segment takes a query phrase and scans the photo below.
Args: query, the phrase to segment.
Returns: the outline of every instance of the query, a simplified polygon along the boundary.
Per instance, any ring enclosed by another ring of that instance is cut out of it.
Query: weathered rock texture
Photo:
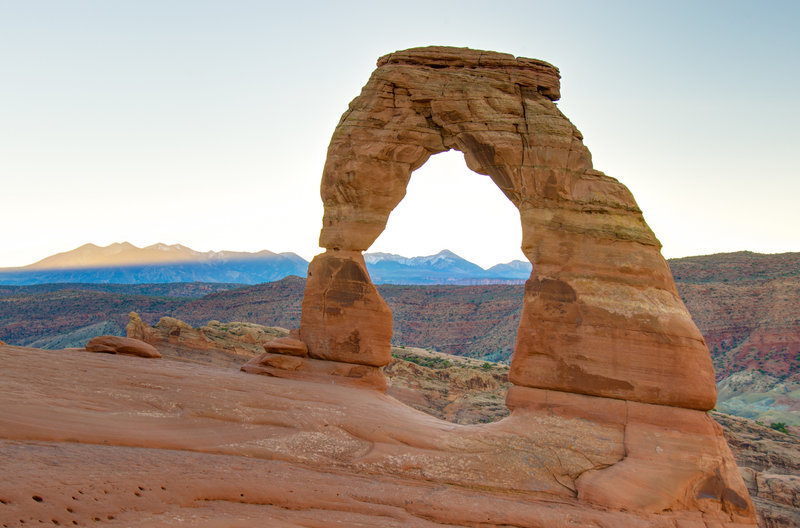
[[[490,177],[520,211],[523,234],[522,249],[534,267],[527,285],[510,379],[515,385],[702,410],[712,409],[715,402],[713,371],[705,343],[678,295],[658,241],[646,224],[630,192],[618,181],[592,168],[591,158],[580,133],[553,103],[559,98],[559,70],[548,63],[498,53],[455,48],[433,47],[401,51],[382,57],[360,96],[353,100],[332,136],[320,191],[325,209],[319,244],[328,249],[310,264],[301,320],[301,335],[313,357],[378,366],[389,362],[390,315],[366,273],[361,255],[380,235],[392,210],[403,199],[411,173],[432,155],[452,149],[463,151],[468,168]]]
[[[508,384],[508,366],[411,347],[392,347],[392,361],[384,369],[387,379],[387,394],[414,408],[456,424],[473,424],[494,422],[506,417],[510,413],[504,402]],[[753,501],[760,526],[766,528],[792,528],[800,525],[800,468],[800,440],[795,436],[784,434],[746,419],[715,412],[711,415],[723,428],[725,435]],[[231,344],[243,339],[237,322],[222,325],[214,339],[219,348],[209,351],[207,342],[198,343],[199,348],[191,348],[196,342],[183,340],[181,353],[165,355],[170,359],[219,365],[240,365],[244,358],[232,351],[237,348]],[[303,343],[292,338],[279,338],[264,345],[264,349],[275,353],[304,357],[307,352]],[[267,374],[292,379],[314,379],[283,369],[278,369]],[[270,334],[274,328],[249,325],[260,333]],[[353,380],[328,377],[343,384]],[[139,327],[150,333],[152,329],[140,323]],[[324,373],[315,378],[320,381]]]
[[[729,455],[706,412],[528,388],[508,418],[490,424],[456,425],[416,411],[381,392],[331,384],[249,375],[230,368],[72,351],[49,351],[3,346],[0,350],[0,460],[0,526],[44,525],[163,526],[313,526],[414,527],[459,526],[548,528],[552,527],[645,528],[753,528],[752,508],[741,480],[730,487]]]
[[[327,250],[310,263],[302,310],[300,334],[311,357],[373,369],[390,362],[391,313],[369,278],[362,255],[383,231],[390,213],[404,197],[411,173],[434,154],[453,149],[462,151],[469,168],[491,178],[520,211],[523,235],[522,250],[534,267],[527,283],[509,380],[514,384],[505,400],[513,415],[482,431],[485,439],[494,428],[519,435],[513,440],[537,446],[537,460],[506,458],[489,473],[469,465],[471,448],[462,443],[462,471],[440,476],[468,486],[503,481],[508,488],[567,492],[580,500],[615,510],[640,512],[699,511],[712,521],[754,523],[753,507],[719,426],[705,413],[716,401],[713,369],[705,343],[679,296],[659,245],[628,190],[617,181],[594,169],[581,135],[553,103],[559,98],[559,70],[546,62],[475,50],[434,47],[397,52],[378,59],[378,68],[342,118],[331,139],[321,185],[324,214],[319,244]],[[567,444],[582,454],[580,462],[562,452]],[[531,438],[546,430],[554,434],[554,443]],[[525,475],[524,482],[511,475],[520,468]],[[558,470],[546,460],[554,454]]]
[[[277,327],[267,327],[251,323],[210,321],[205,325],[195,328],[181,320],[170,317],[162,317],[155,326],[150,326],[143,322],[136,312],[129,312],[129,321],[126,327],[127,337],[143,341],[157,348],[165,357],[221,365],[240,365],[264,352],[264,343],[287,336],[288,330]]]
[[[378,367],[385,365],[391,360],[392,313],[370,280],[361,251],[329,251],[314,258],[309,266],[301,323],[301,338],[308,346],[309,354],[314,358],[348,362]]]
[[[765,528],[795,528],[800,526],[800,438],[773,430],[758,423],[744,418],[714,412],[712,417],[724,427],[726,439],[732,449],[756,508],[760,527]]]

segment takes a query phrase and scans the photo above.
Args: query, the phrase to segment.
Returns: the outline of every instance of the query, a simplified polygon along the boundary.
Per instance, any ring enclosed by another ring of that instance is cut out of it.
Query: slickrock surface
[[[378,367],[342,362],[316,359],[298,356],[295,349],[280,348],[266,344],[267,350],[261,355],[250,360],[240,368],[244,372],[297,380],[313,380],[321,383],[338,384],[368,388],[378,390],[382,392],[386,391],[386,379]]]
[[[90,352],[120,354],[149,358],[158,358],[162,357],[156,348],[149,344],[138,339],[115,336],[106,335],[93,338],[86,344],[86,350]]]
[[[385,368],[388,385],[387,394],[412,407],[447,421],[459,424],[472,424],[493,422],[508,416],[509,412],[505,404],[505,396],[509,386],[507,366],[410,347],[392,347],[393,360]],[[713,412],[712,417],[721,425],[754,503],[760,526],[764,528],[793,528],[800,525],[800,453],[800,440],[795,436],[784,434],[746,419]],[[173,358],[184,361],[209,360],[204,349],[188,349]],[[237,323],[227,323],[223,326],[229,329],[229,335],[219,337],[225,341],[236,341],[243,338],[236,333]],[[265,348],[274,349],[283,343],[296,344],[295,339],[283,338],[267,344]],[[223,356],[227,347],[216,352]],[[270,332],[271,328],[263,328],[263,332]],[[241,356],[231,356],[241,362]],[[214,364],[226,364],[215,359]]]
[[[253,375],[219,367],[71,351],[47,351],[5,346],[1,347],[0,453],[0,524],[16,526],[20,521],[87,525],[95,518],[110,526],[250,526],[254,522],[272,526],[436,526],[604,527],[753,526],[751,512],[736,505],[747,501],[745,489],[720,487],[715,475],[730,478],[724,458],[709,448],[719,443],[710,417],[697,411],[618,401],[628,413],[608,413],[583,401],[614,402],[607,399],[538,390],[524,401],[539,399],[538,408],[519,409],[496,423],[466,426],[444,422],[410,408],[377,391]],[[606,468],[623,473],[631,489],[617,497],[621,489],[594,485]],[[687,420],[695,428],[692,435],[678,434],[665,420]],[[602,492],[625,504],[602,505],[592,502]],[[676,441],[683,447],[679,457],[664,458]],[[708,469],[701,476],[687,467]]]
[[[378,59],[378,66],[358,97],[352,101],[333,134],[320,187],[325,212],[319,244],[328,250],[315,258],[310,267],[303,303],[301,335],[313,357],[378,366],[388,363],[392,321],[363,267],[362,254],[382,232],[389,215],[404,196],[410,175],[432,155],[452,149],[461,150],[470,169],[491,178],[520,211],[523,232],[522,249],[534,268],[526,287],[510,379],[515,385],[703,410],[711,409],[716,401],[712,366],[705,343],[678,295],[658,243],[625,185],[593,168],[581,134],[553,103],[559,98],[559,70],[546,62],[498,53],[458,48],[430,47],[397,52]]]

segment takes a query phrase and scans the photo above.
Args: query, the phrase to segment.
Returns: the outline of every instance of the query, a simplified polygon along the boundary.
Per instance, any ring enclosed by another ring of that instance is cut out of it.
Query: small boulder
[[[85,347],[87,351],[92,352],[130,355],[148,358],[158,358],[162,357],[156,348],[146,342],[132,338],[105,335],[96,337],[90,340]]]
[[[278,354],[301,357],[305,357],[308,356],[308,350],[306,345],[303,341],[289,337],[282,338],[279,338],[264,344],[263,347],[266,352],[273,354]]]

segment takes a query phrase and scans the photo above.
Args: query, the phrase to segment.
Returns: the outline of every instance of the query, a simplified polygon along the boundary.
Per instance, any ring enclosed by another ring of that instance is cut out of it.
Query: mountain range
[[[0,285],[22,285],[62,283],[138,284],[193,282],[255,284],[275,281],[291,275],[305,277],[309,262],[294,253],[276,253],[265,250],[254,253],[225,251],[200,252],[181,245],[156,244],[142,248],[123,242],[103,247],[87,244],[70,251],[53,255],[27,266],[15,268],[0,268]],[[370,274],[375,284],[463,284],[520,283],[527,279],[531,270],[531,264],[518,260],[484,269],[446,249],[435,255],[409,258],[389,253],[367,253],[365,259]]]
[[[274,281],[290,275],[304,276],[309,263],[295,253],[276,253],[266,250],[255,253],[224,251],[199,252],[181,245],[156,244],[142,248],[123,242],[103,247],[87,244],[70,251],[53,255],[30,265],[16,268],[0,268],[0,284],[19,285],[58,283],[145,284],[154,283],[198,282],[251,284]]]

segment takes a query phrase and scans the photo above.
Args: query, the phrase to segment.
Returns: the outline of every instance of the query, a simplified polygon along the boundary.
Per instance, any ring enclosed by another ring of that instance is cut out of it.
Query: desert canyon
[[[184,334],[183,348],[214,348],[188,326],[162,337],[133,317],[125,340],[99,339],[83,349],[48,351],[0,344],[2,363],[0,524],[4,526],[53,525],[164,526],[319,526],[620,527],[709,528],[757,526],[753,503],[719,425],[708,414],[716,402],[714,371],[706,343],[681,300],[657,240],[625,185],[595,169],[581,134],[559,110],[559,69],[543,61],[463,48],[427,47],[386,54],[333,133],[320,187],[325,213],[319,245],[326,249],[309,264],[299,329],[267,332],[243,326],[240,347],[230,353],[248,361],[176,361],[168,345]],[[526,284],[505,402],[511,414],[497,422],[465,425],[444,421],[393,398],[386,371],[392,359],[392,313],[371,280],[363,257],[402,198],[412,172],[434,154],[452,149],[463,152],[469,169],[492,179],[520,212],[523,252],[534,267]]]

